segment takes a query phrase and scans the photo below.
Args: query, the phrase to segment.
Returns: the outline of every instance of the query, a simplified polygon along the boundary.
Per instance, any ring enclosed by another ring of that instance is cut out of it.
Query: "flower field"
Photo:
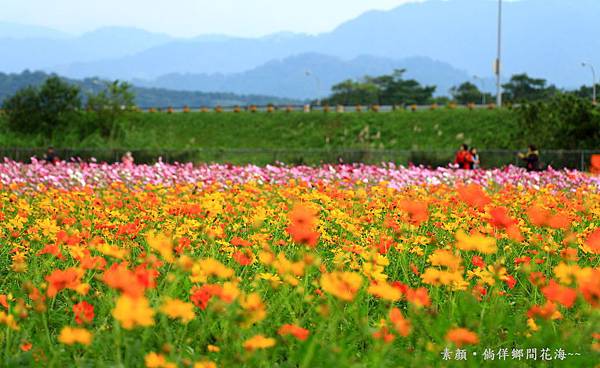
[[[95,164],[23,164],[7,161],[0,165],[1,272],[0,291],[0,355],[4,366],[159,367],[422,367],[535,366],[595,367],[600,359],[600,178],[569,170],[528,173],[513,167],[492,172],[354,165],[312,167],[193,165],[134,166]]]

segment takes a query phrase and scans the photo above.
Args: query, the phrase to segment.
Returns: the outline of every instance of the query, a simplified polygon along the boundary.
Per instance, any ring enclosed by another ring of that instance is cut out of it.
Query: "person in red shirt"
[[[473,156],[469,150],[467,144],[462,144],[459,150],[456,154],[455,161],[453,162],[459,166],[459,168],[467,170],[472,168],[473,158]]]

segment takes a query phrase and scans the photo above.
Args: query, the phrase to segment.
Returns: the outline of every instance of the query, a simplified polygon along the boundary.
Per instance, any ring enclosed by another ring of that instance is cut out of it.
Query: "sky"
[[[206,34],[221,34],[254,37],[284,31],[315,34],[330,31],[340,24],[370,10],[388,10],[404,3],[419,0],[167,0],[0,0],[0,21],[49,27],[69,33],[77,34],[106,26],[130,26],[180,37],[188,37]]]

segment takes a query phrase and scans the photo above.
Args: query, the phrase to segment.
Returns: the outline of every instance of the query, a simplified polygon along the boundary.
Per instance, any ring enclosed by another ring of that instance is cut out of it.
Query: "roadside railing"
[[[330,163],[359,163],[376,164],[391,162],[401,165],[422,165],[428,167],[443,167],[454,161],[455,152],[451,150],[431,150],[425,151],[403,150],[345,149],[231,149],[209,148],[187,149],[153,149],[149,148],[139,149],[83,148],[61,148],[54,151],[61,159],[69,161],[91,161],[112,163],[120,161],[122,156],[128,151],[132,152],[136,163],[152,164],[161,161],[167,163],[228,163],[238,165],[250,164],[263,165],[276,163],[316,165]],[[541,150],[540,155],[541,167],[565,168],[589,171],[592,154],[600,154],[600,150]],[[517,155],[517,150],[478,150],[482,168],[495,168],[509,165],[522,166],[523,162]],[[43,159],[45,148],[0,148],[0,157],[22,162],[29,162],[32,157]]]
[[[417,111],[458,109],[469,110],[478,110],[485,109],[492,110],[496,108],[496,104],[488,104],[484,105],[471,103],[462,105],[451,103],[440,105],[434,103],[429,105],[404,104],[388,105],[316,105],[312,104],[294,105],[269,105],[259,106],[255,105],[241,106],[242,105],[234,106],[168,106],[156,107],[144,106],[139,108],[139,111],[153,113],[178,113],[201,112],[208,113],[213,112],[220,113],[265,112],[269,113],[276,112],[338,112],[336,113],[374,112]]]

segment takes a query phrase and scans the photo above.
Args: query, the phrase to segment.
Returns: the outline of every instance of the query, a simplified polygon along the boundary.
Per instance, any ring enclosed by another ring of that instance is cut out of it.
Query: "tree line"
[[[437,86],[424,86],[414,79],[403,79],[406,69],[398,69],[390,74],[375,77],[366,76],[358,80],[346,80],[333,86],[331,95],[327,98],[322,100],[322,104],[333,105],[409,105],[413,104],[426,105],[435,103],[442,104],[453,102],[461,104],[467,104],[471,103],[480,104],[485,102],[492,103],[496,97],[490,93],[480,90],[473,82],[466,82],[454,87],[449,91],[450,96],[434,96]],[[513,75],[507,83],[503,84],[503,99],[506,103],[514,104],[547,100],[562,94],[568,94],[583,98],[592,98],[592,86],[583,86],[577,90],[566,91],[548,83],[545,79],[530,77],[527,73]],[[600,90],[600,83],[597,89]]]

